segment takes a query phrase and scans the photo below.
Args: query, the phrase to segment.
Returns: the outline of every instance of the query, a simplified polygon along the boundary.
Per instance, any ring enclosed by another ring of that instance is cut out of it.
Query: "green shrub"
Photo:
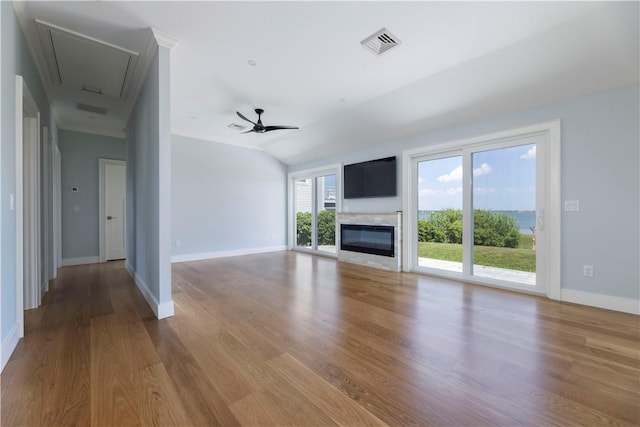
[[[431,242],[442,243],[446,242],[446,237],[444,233],[432,222],[425,220],[418,220],[418,226],[419,242]]]
[[[318,213],[317,223],[318,241],[318,245],[335,245],[335,212],[331,210],[325,210]],[[311,212],[296,212],[296,230],[297,246],[311,246]]]
[[[513,218],[506,214],[488,210],[474,210],[474,245],[487,246],[517,248],[520,242],[520,235],[517,223]],[[453,209],[448,209],[431,213],[428,219],[418,221],[418,236],[420,242],[428,242],[461,244],[463,223],[461,210]]]
[[[325,210],[318,213],[317,225],[318,231],[318,245],[335,245],[335,212],[332,210]]]
[[[433,224],[433,225],[437,231],[438,235],[445,235],[445,242],[450,243],[462,243],[462,211],[454,209],[447,209],[441,211],[433,212],[427,221]]]
[[[474,210],[474,245],[501,247],[518,248],[520,237],[519,229],[516,221],[508,215],[488,210]]]
[[[296,226],[297,242],[297,246],[311,246],[311,212],[297,212],[296,217]]]

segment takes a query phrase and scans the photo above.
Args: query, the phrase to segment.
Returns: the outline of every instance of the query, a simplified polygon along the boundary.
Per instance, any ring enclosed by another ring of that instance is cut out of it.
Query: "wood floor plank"
[[[61,268],[39,308],[25,313],[25,334],[1,375],[1,426],[61,425],[302,426],[356,425],[483,426],[498,425],[567,426],[640,425],[640,317],[410,273],[387,272],[294,252],[281,252],[172,264],[175,317],[158,321],[121,262]]]
[[[231,364],[225,362],[227,361],[216,344],[217,335],[201,335],[187,323],[179,322],[169,322],[189,353],[201,368],[203,375],[207,376],[213,385],[227,404],[232,403],[256,391],[246,380],[243,375],[238,373]]]
[[[91,318],[91,422],[92,426],[121,426],[140,425],[138,401],[136,394],[136,377],[138,373],[134,367],[133,354],[130,341],[126,335],[126,329],[116,314]]]
[[[183,426],[188,425],[192,422],[187,415],[180,399],[162,363],[157,364],[146,368],[142,371],[141,384],[141,391],[138,393],[141,425],[148,426]]]
[[[182,404],[191,420],[191,425],[224,426],[236,426],[240,424],[229,408],[225,400],[203,372],[201,367],[185,347],[181,340],[173,330],[168,322],[149,319],[145,321],[145,325],[180,399]]]
[[[268,364],[288,382],[326,414],[339,426],[383,426],[385,423],[336,389],[294,358],[288,354],[284,354],[269,361]]]
[[[231,410],[243,426],[291,426],[295,425],[289,417],[281,412],[278,405],[274,405],[273,399],[268,396],[263,392],[256,392],[234,403],[230,406]]]

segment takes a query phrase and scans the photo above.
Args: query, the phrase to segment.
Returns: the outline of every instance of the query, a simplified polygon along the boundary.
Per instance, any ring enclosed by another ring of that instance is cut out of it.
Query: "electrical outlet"
[[[586,277],[593,277],[594,270],[592,265],[583,265],[583,275]]]
[[[176,240],[175,242],[175,246],[177,247],[181,247],[181,240]]]

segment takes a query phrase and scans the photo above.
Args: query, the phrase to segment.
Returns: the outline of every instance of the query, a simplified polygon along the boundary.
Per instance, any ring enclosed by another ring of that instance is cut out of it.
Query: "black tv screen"
[[[348,165],[344,165],[344,172],[343,176],[344,186],[344,199],[359,198],[382,197],[392,197],[397,195],[396,184],[396,156]]]

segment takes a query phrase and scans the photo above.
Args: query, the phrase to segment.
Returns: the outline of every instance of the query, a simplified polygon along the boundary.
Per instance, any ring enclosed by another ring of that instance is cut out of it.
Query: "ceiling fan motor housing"
[[[300,129],[295,126],[264,126],[261,120],[261,116],[264,112],[264,110],[260,108],[256,108],[254,111],[258,116],[257,122],[253,122],[237,111],[237,115],[244,120],[249,122],[254,125],[252,129],[241,133],[248,133],[252,132],[257,133],[263,133],[275,130],[292,129]]]

